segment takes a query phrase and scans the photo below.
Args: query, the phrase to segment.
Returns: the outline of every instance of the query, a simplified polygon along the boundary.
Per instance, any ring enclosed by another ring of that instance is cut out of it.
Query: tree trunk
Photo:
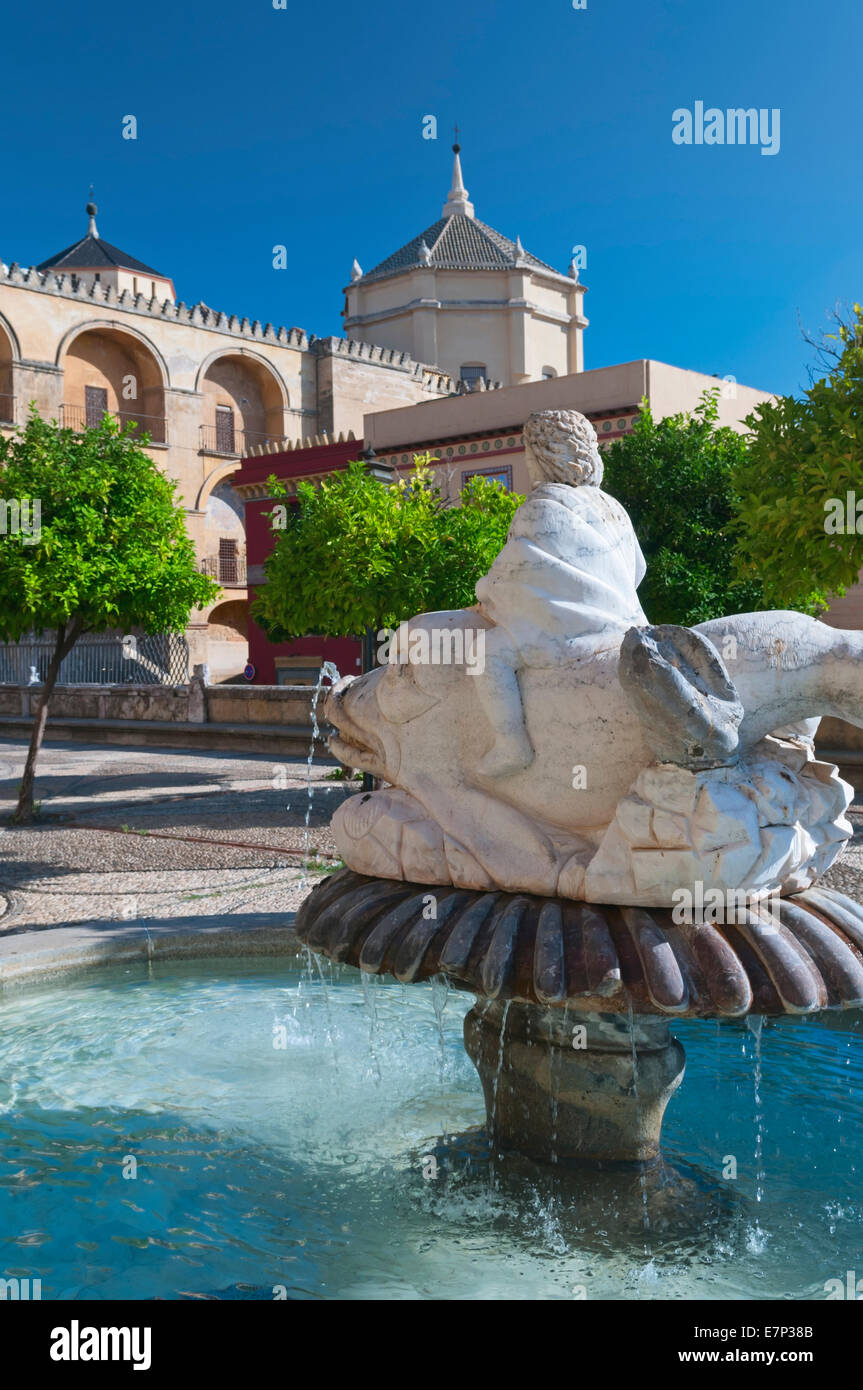
[[[82,620],[76,615],[67,626],[64,622],[58,629],[55,649],[50,661],[34,721],[27,758],[20,787],[18,804],[11,823],[18,825],[29,824],[33,822],[33,791],[36,761],[42,742],[47,721],[49,701],[55,685],[61,664],[81,634],[83,626]]]

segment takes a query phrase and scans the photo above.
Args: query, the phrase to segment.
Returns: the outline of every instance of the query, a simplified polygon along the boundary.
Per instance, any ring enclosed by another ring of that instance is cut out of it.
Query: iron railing
[[[201,571],[225,587],[245,587],[247,583],[246,555],[238,555],[233,557],[223,556],[204,557],[201,561]]]
[[[167,423],[164,416],[145,415],[139,412],[116,411],[104,413],[111,414],[124,427],[131,424],[149,435],[152,443],[167,444]],[[62,426],[80,432],[89,426],[100,423],[102,416],[97,420],[94,415],[88,420],[87,406],[63,403],[60,413]]]
[[[200,426],[201,452],[226,457],[242,457],[253,447],[269,443],[281,442],[282,436],[264,432],[257,432],[223,423],[217,424],[204,424]]]
[[[61,664],[58,680],[59,684],[134,685],[181,685],[189,682],[190,651],[187,639],[183,635],[166,634],[153,636],[140,636],[127,640],[120,636],[80,640]],[[26,640],[18,643],[0,644],[0,683],[17,685],[42,684],[55,648],[52,641]]]

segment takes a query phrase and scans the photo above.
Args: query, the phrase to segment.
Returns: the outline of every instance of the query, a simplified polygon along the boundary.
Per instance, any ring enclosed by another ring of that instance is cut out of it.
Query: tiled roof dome
[[[354,285],[360,278],[364,283],[423,266],[444,269],[471,270],[496,270],[520,267],[533,267],[559,276],[554,268],[524,250],[518,237],[515,242],[476,218],[463,183],[458,144],[454,146],[453,183],[441,218],[366,273],[352,278]]]
[[[91,200],[86,207],[89,218],[88,232],[83,238],[38,265],[38,271],[112,268],[140,272],[161,279],[167,278],[157,271],[105,241],[98,235],[95,218],[98,209]]]

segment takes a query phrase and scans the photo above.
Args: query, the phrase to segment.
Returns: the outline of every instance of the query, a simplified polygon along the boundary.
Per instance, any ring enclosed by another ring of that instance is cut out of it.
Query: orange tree
[[[250,611],[272,641],[284,641],[308,635],[344,636],[361,634],[368,629],[391,628],[420,612],[468,606],[475,602],[474,586],[503,546],[513,514],[523,498],[481,475],[469,480],[454,507],[446,504],[425,461],[418,461],[409,477],[386,484],[371,477],[360,459],[316,487],[305,481],[297,486],[299,506],[282,506],[272,512],[274,548],[265,562],[266,581]],[[284,486],[270,477],[271,494],[277,499],[285,496]]]
[[[219,588],[199,571],[174,485],[140,446],[148,441],[131,427],[122,432],[108,415],[99,426],[77,433],[40,419],[33,408],[26,426],[12,437],[0,439],[0,516],[7,523],[0,527],[0,641],[17,641],[30,631],[54,634],[54,648],[40,696],[13,822],[26,823],[33,819],[33,782],[51,695],[63,660],[84,632],[136,627],[149,634],[183,631],[192,610],[214,600]],[[9,516],[20,517],[27,515],[28,527],[8,526]]]

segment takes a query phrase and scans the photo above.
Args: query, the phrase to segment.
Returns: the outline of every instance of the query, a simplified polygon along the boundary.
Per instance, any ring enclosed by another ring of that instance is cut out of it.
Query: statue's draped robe
[[[534,490],[516,513],[504,547],[475,590],[483,613],[509,634],[525,665],[545,667],[571,661],[620,642],[628,628],[648,623],[635,593],[647,567],[629,518],[621,503],[592,485],[543,484]]]

